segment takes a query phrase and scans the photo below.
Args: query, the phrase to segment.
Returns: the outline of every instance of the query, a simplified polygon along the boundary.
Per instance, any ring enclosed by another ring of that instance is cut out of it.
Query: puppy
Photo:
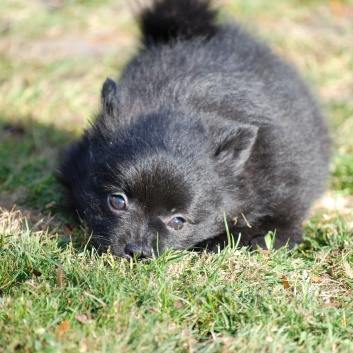
[[[83,137],[64,154],[59,169],[58,178],[66,191],[67,207],[71,213],[83,219],[93,232],[93,238],[101,251],[109,250],[119,257],[149,257],[160,254],[167,248],[206,248],[212,251],[227,244],[225,219],[231,233],[237,238],[240,234],[240,245],[263,245],[265,235],[270,231],[275,231],[275,247],[291,246],[302,240],[301,224],[310,205],[323,191],[328,172],[329,140],[327,128],[312,96],[294,69],[275,56],[268,47],[250,36],[234,24],[220,25],[216,23],[216,12],[212,9],[208,0],[155,0],[151,7],[142,10],[139,18],[143,46],[126,67],[118,83],[108,78],[103,85],[101,111]]]

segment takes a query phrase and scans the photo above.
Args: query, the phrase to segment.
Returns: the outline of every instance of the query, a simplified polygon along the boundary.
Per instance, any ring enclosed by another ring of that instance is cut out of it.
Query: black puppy
[[[59,172],[59,179],[66,189],[69,209],[87,222],[93,233],[93,237],[103,252],[109,248],[113,254],[124,257],[149,257],[153,254],[157,255],[167,248],[207,248],[213,250],[219,244],[222,248],[227,240],[224,219],[225,214],[231,233],[237,238],[241,233],[241,245],[263,244],[263,237],[269,231],[276,231],[276,247],[294,244],[302,239],[301,224],[310,205],[323,191],[327,174],[329,154],[329,141],[327,128],[311,95],[293,68],[284,63],[265,46],[245,33],[236,25],[218,25],[208,0],[156,0],[152,7],[142,11],[139,19],[142,32],[143,47],[126,67],[118,84],[109,78],[105,81],[102,91],[102,109],[91,128],[86,131],[81,141],[73,145],[64,155]]]

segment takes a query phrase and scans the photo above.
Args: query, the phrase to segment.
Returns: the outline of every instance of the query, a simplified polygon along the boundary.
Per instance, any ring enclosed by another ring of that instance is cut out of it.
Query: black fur
[[[176,40],[186,40],[201,36],[207,39],[211,37],[216,33],[217,29],[215,22],[216,12],[210,8],[210,0],[181,0],[173,1],[157,0],[152,8],[145,8],[140,15],[139,21],[142,34],[142,42],[148,47],[157,43],[172,43]]]
[[[263,236],[269,231],[276,231],[276,247],[294,244],[302,239],[301,224],[310,205],[324,189],[327,176],[329,153],[329,139],[327,129],[320,112],[310,93],[293,68],[284,63],[265,46],[245,33],[236,25],[215,25],[215,14],[206,0],[157,0],[152,7],[142,12],[140,19],[144,46],[126,67],[118,84],[107,78],[102,91],[102,109],[92,127],[64,154],[58,177],[66,190],[69,209],[87,222],[102,251],[109,249],[115,254],[121,256],[148,256],[162,252],[165,248],[215,248],[226,244],[224,214],[232,234],[236,237],[241,234],[241,245],[263,244]],[[121,202],[127,201],[127,209],[117,210],[111,207],[117,196]],[[184,227],[178,230],[172,228],[184,221]]]

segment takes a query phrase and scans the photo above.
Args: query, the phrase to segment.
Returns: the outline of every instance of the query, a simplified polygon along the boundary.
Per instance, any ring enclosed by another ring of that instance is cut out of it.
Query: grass
[[[107,254],[100,256],[88,245],[89,231],[84,228],[75,228],[54,208],[60,201],[60,190],[53,177],[60,151],[78,136],[98,107],[101,84],[107,76],[115,77],[136,49],[138,33],[127,2],[108,0],[29,2],[21,0],[9,0],[0,4],[0,302],[0,352],[293,352],[353,352],[353,346],[353,139],[353,78],[352,31],[353,4],[351,0],[310,0],[257,1],[224,0],[223,18],[236,17],[247,27],[269,42],[278,53],[297,65],[307,81],[319,95],[332,130],[333,152],[329,190],[311,211],[311,216],[305,225],[305,241],[295,250],[261,251],[252,252],[229,248],[219,254],[198,254],[171,250],[154,261],[126,262]]]
[[[315,236],[317,226],[309,225],[314,234],[308,238],[305,251],[295,251],[290,257],[285,248],[272,253],[265,252],[249,253],[244,250],[228,249],[220,254],[202,255],[184,252],[168,252],[154,261],[131,263],[115,258],[109,254],[99,257],[93,249],[72,247],[72,243],[61,244],[56,241],[58,229],[48,233],[45,223],[42,230],[30,229],[25,223],[22,231],[18,233],[20,214],[3,212],[2,222],[8,225],[1,254],[2,273],[7,273],[0,279],[1,305],[4,309],[1,314],[3,351],[44,352],[102,352],[135,351],[140,352],[163,351],[182,352],[195,351],[199,352],[258,351],[263,350],[294,352],[300,350],[317,352],[348,351],[352,349],[353,320],[350,294],[353,284],[353,270],[350,264],[353,258],[351,237],[343,228],[342,220],[337,219],[334,224],[330,223],[331,232],[323,226],[325,236]]]

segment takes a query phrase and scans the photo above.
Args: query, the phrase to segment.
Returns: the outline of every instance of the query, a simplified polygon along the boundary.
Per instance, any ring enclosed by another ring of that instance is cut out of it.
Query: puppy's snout
[[[129,243],[125,246],[124,250],[125,254],[129,256],[129,257],[142,258],[147,258],[151,257],[151,250],[145,246],[136,244],[137,243]]]

